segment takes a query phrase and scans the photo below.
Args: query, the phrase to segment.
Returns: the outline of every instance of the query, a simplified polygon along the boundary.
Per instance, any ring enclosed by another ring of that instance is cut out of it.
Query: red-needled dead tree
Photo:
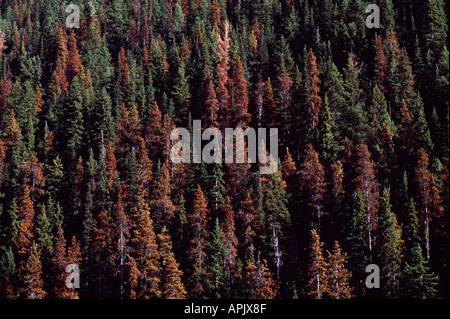
[[[205,77],[206,91],[206,95],[205,99],[204,106],[203,120],[206,128],[212,127],[219,128],[218,118],[219,108],[219,103],[214,86],[211,75],[208,70]]]
[[[79,76],[81,71],[82,65],[81,59],[77,48],[77,41],[76,37],[75,32],[72,31],[68,42],[68,55],[67,66],[66,70],[67,80],[68,80],[70,84],[75,76]]]
[[[378,200],[379,196],[378,185],[375,172],[375,165],[372,159],[366,144],[363,143],[358,145],[356,150],[357,156],[356,178],[354,180],[357,191],[360,191],[363,199],[367,218],[367,227],[368,245],[370,257],[372,259],[373,237],[373,233],[377,226],[377,219],[379,203]]]
[[[223,36],[220,36],[218,40],[218,52],[216,52],[219,59],[219,62],[216,67],[217,72],[218,76],[218,83],[216,89],[216,93],[217,99],[219,103],[219,123],[222,127],[220,128],[229,127],[229,122],[231,117],[230,106],[230,97],[228,89],[228,79],[229,77],[228,72],[230,67],[229,65],[230,55],[229,51],[230,49],[229,28],[229,23],[227,20],[224,24],[223,29],[224,29]]]
[[[34,218],[35,214],[33,202],[31,201],[30,194],[30,188],[26,185],[19,209],[19,213],[20,221],[17,238],[13,239],[18,247],[18,257],[19,265],[23,265],[27,259],[30,253],[30,248],[33,240],[34,234],[33,227],[34,229]]]
[[[175,216],[176,206],[173,204],[171,196],[172,192],[171,175],[168,166],[164,163],[161,168],[161,171],[159,179],[155,187],[155,199],[151,203],[156,229],[160,230],[164,225],[169,225],[169,224]]]
[[[232,124],[242,127],[243,129],[247,128],[251,118],[251,114],[248,111],[249,98],[248,95],[248,84],[246,79],[243,65],[240,56],[238,55],[236,63],[234,67],[232,77],[233,97],[232,120]]]
[[[423,227],[427,260],[430,260],[430,227],[429,225],[433,217],[436,217],[442,210],[442,206],[440,203],[439,191],[435,183],[434,177],[428,168],[429,164],[429,159],[428,155],[424,149],[420,148],[417,154],[417,164],[415,170],[415,178],[418,189],[418,196],[417,196],[419,207],[419,215]]]
[[[179,263],[176,261],[175,256],[172,249],[172,242],[169,233],[165,225],[158,236],[158,248],[161,261],[161,292],[164,299],[184,299],[187,293],[181,279],[183,272],[181,271]]]
[[[381,36],[377,34],[376,39],[376,61],[375,80],[377,85],[382,92],[385,93],[387,92],[386,83],[387,85],[387,62],[385,54]]]
[[[324,214],[323,209],[324,197],[326,190],[325,175],[323,167],[319,161],[319,154],[314,149],[312,145],[308,143],[303,167],[300,171],[301,182],[307,193],[308,199],[308,206],[310,206],[312,210],[313,221],[317,222],[318,232],[320,235],[321,223],[321,216]]]
[[[130,268],[136,272],[136,278],[135,283],[131,285],[131,298],[145,299],[158,297],[161,295],[160,278],[161,269],[160,264],[160,257],[157,243],[149,208],[142,197],[138,196],[137,206],[133,208],[131,214],[133,224],[131,240],[131,256],[135,266]]]
[[[30,254],[22,270],[23,278],[25,285],[23,289],[23,296],[27,299],[43,299],[47,294],[44,290],[44,286],[42,264],[40,258],[40,252],[38,249],[37,244],[33,242],[32,246],[31,244]]]
[[[308,81],[309,97],[311,117],[311,127],[313,131],[314,131],[318,124],[319,120],[319,115],[320,109],[322,105],[322,99],[319,94],[320,90],[319,84],[321,83],[319,76],[320,72],[317,66],[316,58],[311,48],[307,55],[307,63]]]
[[[351,276],[351,272],[346,268],[347,260],[347,254],[342,251],[337,241],[335,241],[332,252],[331,254],[328,250],[328,257],[327,280],[328,283],[327,288],[327,294],[329,298],[336,299],[348,299],[352,297],[352,289],[349,284],[349,280]]]
[[[191,281],[192,291],[191,296],[197,298],[202,296],[205,290],[205,263],[207,240],[209,233],[208,227],[209,211],[207,207],[207,202],[201,187],[198,185],[194,200],[193,208],[191,213],[188,217],[188,221],[191,237],[190,241],[191,245],[190,250],[189,250],[193,266],[191,277]]]
[[[315,229],[311,229],[311,243],[309,249],[310,253],[309,262],[309,269],[308,273],[309,277],[308,284],[308,296],[314,299],[322,299],[327,292],[328,287],[328,283],[326,273],[328,265],[325,260],[323,253],[323,242],[320,241],[320,237],[317,233]]]

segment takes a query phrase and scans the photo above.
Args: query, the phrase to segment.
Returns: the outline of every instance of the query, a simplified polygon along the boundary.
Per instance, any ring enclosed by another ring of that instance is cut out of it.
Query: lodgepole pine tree
[[[378,216],[379,220],[377,231],[376,255],[380,268],[381,275],[380,280],[384,282],[382,289],[384,297],[392,299],[398,296],[400,276],[401,276],[401,250],[403,243],[401,236],[396,230],[398,226],[396,216],[391,210],[390,195],[387,189],[385,188],[380,199],[380,207]]]
[[[238,240],[235,233],[236,229],[235,224],[235,215],[228,196],[225,200],[224,217],[221,226],[221,231],[223,235],[223,241],[227,252],[224,263],[225,265],[225,270],[227,271],[228,277],[226,280],[228,281],[228,287],[231,287],[233,279],[234,272],[236,271],[236,264],[238,249]],[[228,290],[228,297],[230,293]]]
[[[156,229],[161,229],[163,225],[168,225],[175,216],[176,207],[173,203],[171,197],[172,190],[171,177],[168,166],[164,163],[161,168],[160,177],[156,184],[155,189],[156,197],[151,203],[153,210],[153,214],[155,222]]]
[[[205,262],[206,274],[206,285],[205,294],[213,299],[219,299],[229,294],[230,287],[227,286],[229,284],[227,267],[225,265],[228,253],[227,245],[224,241],[224,235],[221,229],[218,218],[216,219],[214,227],[211,233],[211,237],[208,244],[208,251]]]
[[[131,213],[131,219],[134,226],[131,232],[130,244],[132,249],[131,252],[135,265],[137,273],[137,285],[132,285],[130,294],[139,299],[145,299],[157,297],[161,296],[160,272],[161,274],[160,258],[156,236],[153,229],[153,222],[150,216],[150,211],[143,198],[139,195],[137,202],[137,206],[132,208]]]
[[[310,252],[309,265],[309,269],[308,274],[309,278],[307,286],[308,292],[307,291],[308,296],[314,299],[320,299],[324,298],[328,290],[328,282],[326,272],[328,265],[324,258],[323,253],[323,243],[319,241],[321,240],[315,229],[311,229],[311,243],[309,248]]]
[[[80,75],[81,70],[82,66],[82,62],[77,48],[77,41],[75,33],[72,31],[70,35],[70,37],[68,41],[68,55],[66,71],[67,79],[70,84],[75,77]]]
[[[66,242],[61,225],[58,225],[53,248],[53,256],[51,260],[52,278],[52,297],[54,298],[61,299],[66,297],[66,292],[65,279],[68,274],[64,272],[67,265],[66,260]]]
[[[422,250],[419,244],[417,243],[410,252],[410,261],[405,263],[405,267],[403,271],[403,283],[401,286],[404,297],[418,299],[432,299],[436,294],[436,286],[438,285],[439,277],[433,273],[427,265],[429,263],[424,258],[422,254]]]
[[[119,274],[119,295],[122,299],[125,295],[125,290],[124,286],[125,282],[125,266],[126,260],[128,253],[129,247],[130,219],[127,213],[127,188],[125,183],[122,181],[118,188],[117,201],[113,208],[114,212],[115,232],[115,255],[118,260],[118,264],[117,266]]]
[[[205,76],[206,96],[204,102],[204,111],[202,115],[203,117],[204,124],[206,128],[213,127],[218,128],[219,126],[218,120],[219,104],[213,82],[212,77],[209,71],[207,71]]]
[[[80,266],[81,261],[82,261],[80,244],[78,242],[75,236],[72,236],[71,243],[67,250],[66,261],[65,259],[66,265],[74,264]],[[71,288],[66,288],[66,293],[65,298],[70,299],[79,299],[78,292],[75,287]]]
[[[33,203],[30,198],[30,188],[26,184],[19,210],[20,223],[19,225],[17,237],[14,240],[18,248],[18,255],[19,265],[23,265],[30,253],[31,246],[34,236],[34,222],[35,212]]]
[[[106,211],[101,211],[94,221],[92,235],[91,255],[95,257],[92,261],[95,273],[93,275],[94,277],[92,287],[92,291],[94,295],[109,296],[111,293],[111,285],[108,280],[108,279],[112,277],[116,270],[114,263],[115,253],[113,238],[114,236],[114,225],[111,216]]]
[[[257,299],[273,299],[277,293],[275,280],[272,279],[272,275],[267,267],[267,262],[264,260],[260,261],[260,257],[258,255],[258,259],[255,263],[253,260],[253,254],[250,255],[252,256],[248,259],[244,268],[244,279],[246,290],[245,288],[248,298]]]
[[[188,217],[189,227],[191,235],[191,241],[190,253],[193,269],[190,277],[191,297],[200,297],[204,295],[206,287],[205,280],[206,271],[205,264],[206,252],[208,233],[208,226],[209,212],[206,199],[200,185],[198,185],[195,195],[192,211]]]
[[[251,119],[251,115],[248,111],[249,98],[248,94],[248,85],[247,81],[245,77],[244,68],[240,56],[238,55],[236,63],[233,70],[232,79],[232,94],[233,98],[232,101],[234,102],[232,106],[232,125],[242,127],[242,129],[246,129]]]
[[[354,181],[357,190],[360,191],[363,199],[366,213],[367,223],[368,248],[369,250],[370,258],[372,258],[373,238],[373,233],[377,227],[377,218],[379,204],[378,199],[379,196],[378,187],[375,174],[375,165],[372,160],[367,145],[361,143],[357,148],[357,154],[358,160],[356,170],[356,177]]]
[[[332,254],[327,250],[328,256],[327,281],[328,283],[326,294],[332,299],[348,299],[352,298],[352,288],[350,287],[349,280],[351,276],[351,272],[346,269],[347,259],[347,254],[342,251],[337,241],[335,241],[333,247]]]
[[[161,147],[162,139],[162,115],[160,110],[156,101],[155,101],[151,110],[149,117],[149,124],[145,127],[145,131],[144,136],[146,143],[148,143],[148,149],[150,152],[149,156],[154,162],[161,155],[162,145]]]
[[[162,269],[161,274],[161,291],[163,298],[168,299],[184,299],[187,293],[181,280],[183,272],[180,268],[180,264],[175,260],[175,256],[172,250],[172,242],[169,234],[167,229],[164,225],[159,235],[158,233],[158,247],[159,253],[161,260],[161,265]]]
[[[67,94],[69,86],[67,79],[66,71],[68,55],[68,51],[67,47],[68,37],[66,32],[61,23],[56,26],[55,34],[57,43],[56,66],[52,74],[51,82],[49,88],[49,94],[50,96],[54,95],[58,98]]]
[[[440,202],[439,192],[435,184],[434,178],[429,169],[428,170],[429,160],[427,152],[422,148],[417,151],[417,164],[415,170],[415,178],[418,188],[418,192],[419,214],[423,228],[426,254],[426,260],[430,261],[430,225],[431,219],[437,215],[442,208],[438,203],[437,207],[433,204]]]
[[[219,62],[216,67],[217,72],[218,76],[218,83],[216,89],[216,93],[217,99],[219,103],[219,123],[222,127],[220,128],[229,127],[229,121],[231,120],[230,105],[230,96],[228,88],[228,80],[229,78],[228,74],[230,66],[229,67],[230,53],[230,46],[229,29],[230,25],[228,21],[226,20],[223,26],[223,36],[219,37],[218,42],[218,52],[216,52]]]
[[[326,192],[325,187],[326,186],[325,179],[325,175],[323,167],[319,161],[319,154],[314,149],[312,145],[308,144],[303,168],[300,170],[300,174],[303,187],[306,189],[308,198],[308,206],[310,206],[312,210],[312,222],[317,223],[318,233],[320,236],[321,226],[321,218],[324,213],[323,210],[324,197]]]
[[[376,84],[380,90],[384,93],[388,92],[386,86],[387,82],[387,63],[383,45],[381,35],[376,35],[376,63],[375,78]]]
[[[265,89],[263,101],[264,122],[267,126],[272,127],[277,127],[277,119],[276,117],[277,107],[274,100],[274,94],[272,85],[271,80],[269,77],[265,85]]]
[[[311,118],[311,127],[313,132],[317,126],[319,122],[319,115],[320,109],[322,105],[322,99],[319,94],[320,90],[319,84],[321,83],[319,76],[320,72],[317,66],[316,57],[313,52],[311,47],[307,55],[307,63],[308,79],[309,95]]]
[[[242,221],[242,226],[243,228],[241,244],[243,246],[245,258],[249,258],[250,254],[253,252],[254,247],[255,233],[260,227],[259,219],[262,216],[257,216],[258,212],[253,195],[254,190],[253,186],[250,186],[245,193],[242,201],[241,202],[241,209],[239,210],[238,215]]]
[[[25,283],[25,287],[23,290],[24,297],[27,299],[43,299],[47,294],[44,290],[43,272],[40,257],[40,251],[38,250],[37,243],[33,242],[30,249],[30,254],[23,268],[22,275],[23,273],[23,282]]]

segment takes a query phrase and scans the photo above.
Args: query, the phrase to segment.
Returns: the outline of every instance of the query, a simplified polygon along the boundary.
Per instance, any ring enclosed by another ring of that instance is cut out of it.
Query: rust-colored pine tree
[[[149,118],[149,124],[145,127],[144,136],[145,140],[148,145],[149,154],[151,159],[155,161],[161,151],[162,135],[162,115],[160,110],[156,101],[155,101],[150,113]]]
[[[75,76],[79,76],[81,71],[82,66],[82,62],[77,48],[77,41],[76,36],[74,31],[72,31],[68,42],[68,55],[66,73],[67,79],[69,83],[71,83]]]
[[[68,53],[68,37],[66,32],[61,23],[56,26],[55,36],[56,34],[57,47],[55,68],[52,74],[49,90],[50,96],[54,94],[59,97],[68,93],[69,84],[67,80],[66,69],[67,65]]]
[[[225,87],[228,85],[228,76],[230,55],[229,54],[230,48],[229,29],[230,25],[228,21],[225,21],[223,28],[223,36],[218,36],[218,52],[216,52],[219,59],[219,62],[216,68],[219,78],[223,83]]]
[[[345,192],[344,183],[343,185],[344,176],[343,165],[341,161],[337,161],[335,164],[331,164],[330,168],[331,174],[331,196],[334,202],[337,203],[341,201],[343,199]]]
[[[219,121],[218,121],[222,128],[229,127],[229,122],[231,118],[230,105],[230,97],[228,89],[228,81],[229,77],[228,72],[230,67],[229,64],[230,56],[229,49],[230,51],[229,27],[229,23],[230,22],[226,21],[223,26],[224,30],[223,36],[218,38],[218,52],[216,52],[219,59],[219,62],[216,67],[218,77],[218,81],[216,89],[216,93],[217,99],[219,103]]]
[[[327,281],[328,282],[327,289],[327,294],[329,298],[334,299],[348,299],[352,297],[352,288],[350,287],[349,280],[351,276],[351,272],[346,268],[347,260],[347,254],[342,251],[337,241],[335,241],[332,252],[331,254],[328,250],[328,258]]]
[[[143,299],[154,298],[159,297],[161,293],[160,280],[161,267],[160,264],[160,257],[155,233],[153,229],[153,222],[150,216],[150,209],[141,196],[138,196],[137,206],[131,210],[133,225],[131,244],[132,249],[131,254],[136,265],[130,269],[137,270],[137,276],[136,285],[131,286],[132,292],[136,298]]]
[[[276,111],[277,107],[274,100],[274,94],[272,85],[270,77],[266,82],[265,91],[263,102],[264,107],[263,108],[264,115],[265,121],[267,126],[272,127],[277,127]]]
[[[82,261],[81,250],[80,245],[75,236],[72,236],[71,243],[67,250],[67,254],[65,260],[66,264],[65,267],[72,264],[76,265],[80,268],[80,262]],[[78,293],[75,287],[69,288],[66,287],[65,294],[65,299],[79,299]],[[65,276],[68,276],[67,272]]]
[[[161,261],[162,272],[161,277],[161,291],[163,299],[184,299],[187,293],[183,284],[181,280],[183,273],[179,268],[180,266],[175,259],[175,256],[172,249],[172,242],[169,234],[167,229],[164,225],[159,235],[158,233],[158,248]]]
[[[171,199],[172,192],[171,175],[168,166],[165,162],[161,168],[160,176],[155,188],[155,198],[151,204],[153,210],[153,214],[156,228],[159,230],[161,229],[163,225],[169,225],[169,224],[175,215],[176,208]]]
[[[377,35],[376,38],[376,61],[375,80],[378,87],[383,93],[387,93],[387,86],[386,88],[387,80],[387,62],[382,41],[381,35]]]
[[[219,33],[221,24],[221,8],[218,0],[213,0],[211,7],[211,13],[210,11],[211,16],[213,29],[214,29],[216,33]]]
[[[37,243],[33,242],[30,249],[30,254],[24,266],[22,271],[23,277],[23,281],[25,285],[23,289],[23,294],[24,298],[29,299],[43,299],[47,294],[44,290],[43,272],[40,257],[40,251],[38,250]]]
[[[12,75],[11,70],[9,65],[8,64],[6,73],[0,80],[0,115],[5,115],[6,111],[10,108],[7,108],[7,101],[8,97],[11,93],[13,85],[12,79]]]
[[[205,290],[205,286],[204,277],[206,273],[205,266],[206,249],[209,232],[208,226],[209,212],[206,199],[199,184],[194,199],[193,208],[188,217],[188,222],[191,235],[191,241],[190,239],[191,246],[189,251],[193,266],[193,270],[191,275],[192,293],[192,297],[201,297]]]
[[[0,58],[3,54],[3,51],[8,47],[6,46],[5,45],[6,40],[5,40],[3,31],[0,28]]]
[[[18,248],[18,255],[19,265],[23,265],[30,253],[30,250],[34,235],[33,229],[35,212],[33,203],[30,197],[30,189],[28,185],[26,185],[19,209],[19,213],[20,221],[17,238],[14,239],[15,242]]]
[[[17,122],[13,108],[11,108],[6,126],[4,129],[3,134],[3,138],[5,149],[7,154],[11,154],[11,151],[14,146],[14,144],[22,139],[21,129],[20,128]],[[6,156],[9,157],[8,155]]]
[[[117,161],[114,152],[114,147],[111,141],[107,144],[106,148],[105,161],[106,166],[107,184],[109,188],[110,191],[112,191],[114,186],[114,183],[117,181],[119,174],[117,170]]]
[[[378,197],[379,198],[378,184],[376,180],[375,169],[375,165],[371,157],[371,155],[366,144],[362,143],[357,146],[357,158],[356,177],[354,180],[357,190],[361,192],[367,217],[367,226],[368,246],[370,257],[372,259],[373,237],[373,233],[377,227],[377,217],[379,205]]]
[[[308,197],[308,204],[312,209],[313,222],[317,222],[319,235],[320,235],[321,223],[321,217],[324,213],[323,210],[324,196],[326,191],[325,175],[323,167],[319,161],[319,154],[314,149],[312,145],[308,144],[306,151],[306,154],[303,167],[300,171],[301,180],[302,186],[306,189]]]
[[[234,67],[232,77],[233,97],[232,124],[239,125],[244,129],[247,128],[251,118],[251,114],[248,111],[249,98],[248,95],[248,84],[246,79],[243,65],[240,56],[238,55],[236,63]]]
[[[219,106],[219,100],[218,102],[213,82],[212,77],[208,70],[205,77],[206,87],[206,95],[205,99],[204,106],[203,120],[206,128],[213,127],[219,128],[218,118]]]
[[[427,260],[430,260],[430,227],[429,225],[433,217],[435,217],[442,211],[442,207],[438,189],[435,182],[434,177],[428,168],[429,164],[429,158],[427,152],[422,148],[420,148],[417,153],[417,164],[415,170],[415,178],[418,189],[418,196],[417,196],[419,207],[419,214],[423,228],[425,243]]]
[[[298,180],[299,173],[297,170],[296,165],[289,151],[289,148],[286,148],[286,154],[283,162],[282,163],[282,178],[286,183],[286,190],[289,195],[290,192],[290,194],[294,193],[297,183],[296,185],[297,178]]]
[[[328,290],[328,284],[326,272],[328,266],[323,255],[323,242],[320,242],[320,237],[317,233],[315,229],[311,229],[311,242],[309,250],[310,250],[309,268],[308,277],[309,275],[308,286],[308,296],[314,299],[323,299]]]
[[[119,63],[121,74],[120,83],[122,87],[127,88],[128,88],[129,82],[130,72],[128,64],[128,59],[127,59],[125,50],[122,46],[119,53]]]
[[[318,124],[319,120],[319,114],[322,103],[322,99],[319,94],[320,90],[319,84],[321,83],[319,76],[320,72],[317,66],[316,58],[311,48],[307,55],[307,64],[308,80],[309,98],[311,117],[311,127],[313,131],[314,131]]]
[[[247,259],[245,268],[244,269],[244,280],[247,293],[249,298],[256,299],[272,299],[277,295],[276,283],[274,279],[273,281],[272,275],[267,266],[267,261],[263,259],[261,263],[259,256],[255,265],[251,258]]]

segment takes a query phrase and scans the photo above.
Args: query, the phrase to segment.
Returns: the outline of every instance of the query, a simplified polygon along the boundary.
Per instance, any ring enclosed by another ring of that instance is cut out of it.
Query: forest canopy
[[[371,298],[449,298],[449,101],[448,0],[379,0],[371,2],[359,0],[88,0],[0,0],[0,298],[158,298],[171,299],[194,298],[303,298],[326,299]],[[273,174],[260,174],[258,163],[175,163],[170,159],[172,130],[183,127],[192,132],[193,120],[201,120],[201,129],[252,128],[278,128],[278,166]],[[380,8],[380,28],[366,27],[366,6],[374,2]],[[366,266],[373,264],[380,268],[380,289],[366,287]],[[66,286],[67,266],[74,264],[80,269],[80,288]],[[68,4],[79,7],[79,27],[67,27]]]

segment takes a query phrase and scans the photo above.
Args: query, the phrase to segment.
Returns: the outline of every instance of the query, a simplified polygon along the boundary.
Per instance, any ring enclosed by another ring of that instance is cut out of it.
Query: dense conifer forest
[[[449,298],[449,103],[448,0],[373,0],[380,10],[380,28],[366,26],[368,0],[103,0],[0,0],[0,298],[175,298],[338,299],[357,298]],[[261,174],[256,163],[174,163],[171,158],[173,128],[192,129],[193,120],[201,120],[202,128],[278,128],[278,170],[272,174]],[[77,265],[80,273],[79,288],[67,286],[67,265]],[[379,267],[379,289],[366,286],[368,265]],[[69,27],[66,21],[74,11],[65,9],[72,3],[79,7],[79,27]]]

